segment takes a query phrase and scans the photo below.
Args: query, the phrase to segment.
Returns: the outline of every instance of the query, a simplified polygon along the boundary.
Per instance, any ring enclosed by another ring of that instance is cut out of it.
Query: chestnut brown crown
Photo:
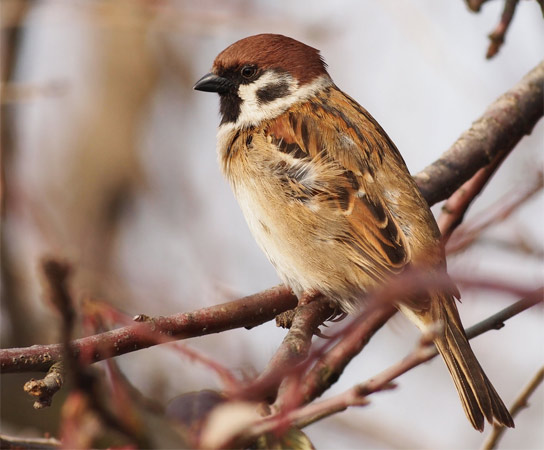
[[[242,39],[234,43],[221,52],[215,59],[212,70],[216,75],[222,75],[225,71],[253,64],[261,70],[276,69],[289,72],[301,85],[305,84],[322,75],[327,74],[326,65],[318,50],[289,37],[277,34],[259,34]]]

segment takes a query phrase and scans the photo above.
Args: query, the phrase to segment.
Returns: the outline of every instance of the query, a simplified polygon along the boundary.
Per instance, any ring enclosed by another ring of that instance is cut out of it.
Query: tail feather
[[[441,317],[444,327],[444,333],[435,339],[435,345],[442,356],[453,379],[467,417],[475,429],[483,432],[484,426],[484,417],[490,423],[496,422],[508,427],[515,427],[509,412],[484,372],[472,350],[467,339],[455,306],[452,299],[448,298],[438,303],[441,307]]]

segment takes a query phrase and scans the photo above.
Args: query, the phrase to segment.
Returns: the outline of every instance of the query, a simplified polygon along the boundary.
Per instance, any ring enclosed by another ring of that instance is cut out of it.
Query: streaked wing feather
[[[318,115],[323,121],[311,120],[315,115],[305,114],[304,105],[277,118],[265,131],[268,139],[277,146],[278,150],[299,161],[301,166],[311,161],[316,167],[327,166],[327,170],[317,171],[320,177],[319,182],[313,184],[321,187],[310,192],[306,191],[300,186],[292,188],[301,194],[313,197],[329,207],[315,213],[320,214],[331,213],[331,209],[344,217],[348,225],[349,235],[335,237],[354,250],[355,263],[377,280],[399,271],[410,261],[410,251],[404,234],[392,213],[382,199],[383,195],[378,184],[373,177],[373,173],[380,169],[382,156],[373,154],[382,150],[378,148],[368,148],[371,144],[370,137],[360,138],[365,135],[351,123],[346,123],[346,119],[322,108]],[[332,142],[336,145],[326,144]]]

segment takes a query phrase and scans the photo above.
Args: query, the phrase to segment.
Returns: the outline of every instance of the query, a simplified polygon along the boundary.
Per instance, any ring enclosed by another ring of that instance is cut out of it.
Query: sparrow
[[[221,122],[218,130],[217,147],[221,169],[230,183],[253,236],[283,280],[301,300],[320,294],[332,300],[343,311],[353,313],[362,302],[366,294],[409,267],[439,274],[446,274],[445,257],[437,224],[394,143],[369,112],[335,85],[318,50],[291,38],[276,34],[260,34],[242,39],[229,46],[216,57],[211,70],[194,85],[195,90],[219,93]],[[432,289],[423,297],[401,299],[396,306],[423,331],[437,323],[442,324],[434,342],[452,376],[467,417],[475,429],[483,431],[485,421],[515,427],[510,414],[481,367],[468,342],[454,300],[459,294],[452,281],[450,288]]]

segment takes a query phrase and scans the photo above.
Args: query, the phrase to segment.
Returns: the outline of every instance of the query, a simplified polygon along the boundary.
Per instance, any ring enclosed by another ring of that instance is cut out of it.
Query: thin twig
[[[494,160],[488,165],[480,169],[471,179],[466,182],[456,191],[451,195],[442,207],[442,212],[437,221],[444,242],[447,241],[455,229],[462,221],[469,207],[475,199],[481,192],[508,154],[506,152],[496,156]]]
[[[537,372],[528,384],[524,388],[512,405],[509,411],[513,418],[524,408],[528,407],[528,400],[538,387],[544,381],[544,365]],[[495,424],[494,425],[491,433],[482,446],[482,450],[488,450],[495,449],[506,428],[506,427]]]
[[[449,240],[446,246],[446,250],[448,254],[458,252],[466,248],[473,243],[484,230],[493,225],[506,219],[521,206],[544,188],[544,171],[538,171],[534,179],[524,187],[508,196],[501,199],[482,213],[470,223],[463,224],[457,228]]]
[[[58,362],[53,364],[44,378],[38,380],[32,379],[26,382],[23,388],[26,393],[37,398],[33,405],[34,409],[41,409],[45,407],[49,407],[51,405],[53,396],[60,390],[64,383],[64,371],[62,362]]]
[[[487,51],[486,58],[489,59],[496,55],[504,42],[506,33],[508,30],[514,15],[519,0],[505,0],[504,8],[502,13],[500,22],[499,23],[489,36],[490,41],[491,41]]]
[[[489,0],[465,0],[466,3],[470,10],[474,12],[479,12],[483,4]]]
[[[474,325],[466,330],[467,337],[470,339],[492,329],[498,330],[504,326],[504,322],[514,316],[544,301],[544,288],[540,288],[535,290],[529,295],[486,319]]]
[[[68,281],[71,271],[70,264],[52,258],[44,259],[42,266],[48,285],[51,302],[58,310],[62,318],[61,330],[62,340],[62,365],[58,371],[62,378],[63,371],[73,384],[72,398],[83,397],[90,410],[94,412],[104,426],[121,434],[140,447],[146,447],[148,443],[145,437],[139,433],[139,429],[126,420],[127,416],[113,413],[109,404],[100,393],[98,377],[90,371],[74,353],[71,339],[76,319],[76,314],[73,304],[73,300],[69,292]],[[49,397],[44,400],[50,400],[58,388],[53,387],[49,391]],[[54,384],[57,380],[56,371],[50,371]],[[48,406],[45,402],[40,406]]]

